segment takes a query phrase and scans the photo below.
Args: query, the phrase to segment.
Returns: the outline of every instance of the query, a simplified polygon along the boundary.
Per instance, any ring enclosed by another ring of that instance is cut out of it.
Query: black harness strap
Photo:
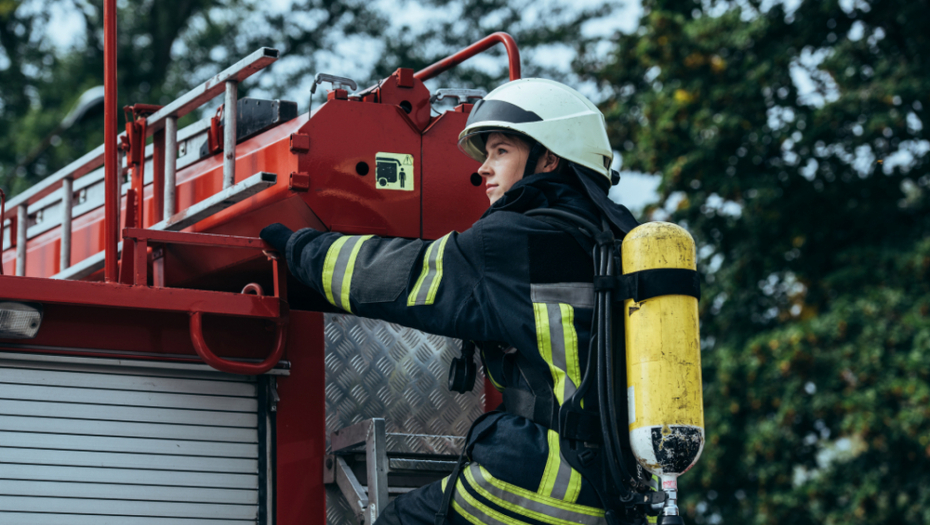
[[[700,276],[695,270],[685,269],[662,268],[645,270],[617,276],[596,276],[594,282],[596,291],[609,290],[614,292],[614,301],[622,301],[632,299],[638,302],[664,295],[685,295],[700,299]]]

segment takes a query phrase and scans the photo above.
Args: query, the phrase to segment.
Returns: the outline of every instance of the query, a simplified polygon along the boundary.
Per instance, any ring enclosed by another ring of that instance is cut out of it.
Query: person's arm
[[[435,334],[479,340],[506,340],[501,316],[497,314],[494,301],[488,300],[484,282],[486,269],[484,250],[483,228],[479,225],[463,233],[453,232],[435,241],[429,241],[349,235],[305,229],[291,234],[278,230],[277,245],[286,237],[283,247],[291,273],[340,309],[360,316],[386,320]]]

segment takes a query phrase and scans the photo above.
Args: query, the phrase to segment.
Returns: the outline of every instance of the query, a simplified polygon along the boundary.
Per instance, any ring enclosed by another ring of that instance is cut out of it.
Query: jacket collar
[[[540,208],[558,208],[577,213],[590,220],[595,221],[598,215],[595,206],[583,192],[579,182],[572,177],[560,174],[548,173],[541,173],[524,178],[513,185],[502,197],[489,207],[482,217],[483,218],[500,211],[507,211],[521,213]]]

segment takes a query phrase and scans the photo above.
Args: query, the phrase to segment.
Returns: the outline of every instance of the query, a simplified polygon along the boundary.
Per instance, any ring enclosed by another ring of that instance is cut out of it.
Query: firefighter
[[[579,416],[559,434],[558,408],[578,390],[587,371],[594,299],[591,239],[551,218],[526,215],[533,209],[564,210],[599,225],[604,218],[618,238],[637,225],[630,212],[606,198],[612,182],[612,155],[603,114],[583,95],[563,84],[543,79],[523,79],[500,86],[475,105],[458,140],[461,151],[480,162],[490,206],[480,220],[463,233],[452,232],[435,241],[349,235],[305,229],[293,232],[279,223],[265,228],[260,235],[285,255],[291,272],[334,306],[356,315],[385,320],[428,332],[477,342],[487,378],[503,393],[503,409],[483,415],[472,426],[457,474],[398,497],[380,514],[378,525],[485,524],[565,524],[604,525],[640,521],[628,513],[605,514],[618,491],[603,472],[598,419]]]

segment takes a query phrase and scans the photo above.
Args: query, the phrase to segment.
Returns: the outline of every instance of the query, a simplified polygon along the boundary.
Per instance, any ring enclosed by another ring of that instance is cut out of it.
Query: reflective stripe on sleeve
[[[430,244],[423,258],[423,268],[408,298],[407,306],[428,305],[433,305],[443,274],[443,260],[444,248],[451,233]]]
[[[343,236],[336,240],[330,247],[325,258],[322,276],[323,287],[328,301],[332,304],[352,314],[350,302],[351,283],[355,262],[362,244],[373,236],[367,235],[365,236]]]
[[[553,525],[607,525],[604,510],[568,502],[536,493],[494,478],[488,471],[479,465],[473,464],[464,471],[464,479],[475,492],[493,504],[516,514]],[[479,502],[482,507],[487,507]],[[460,479],[460,484],[464,481]]]

